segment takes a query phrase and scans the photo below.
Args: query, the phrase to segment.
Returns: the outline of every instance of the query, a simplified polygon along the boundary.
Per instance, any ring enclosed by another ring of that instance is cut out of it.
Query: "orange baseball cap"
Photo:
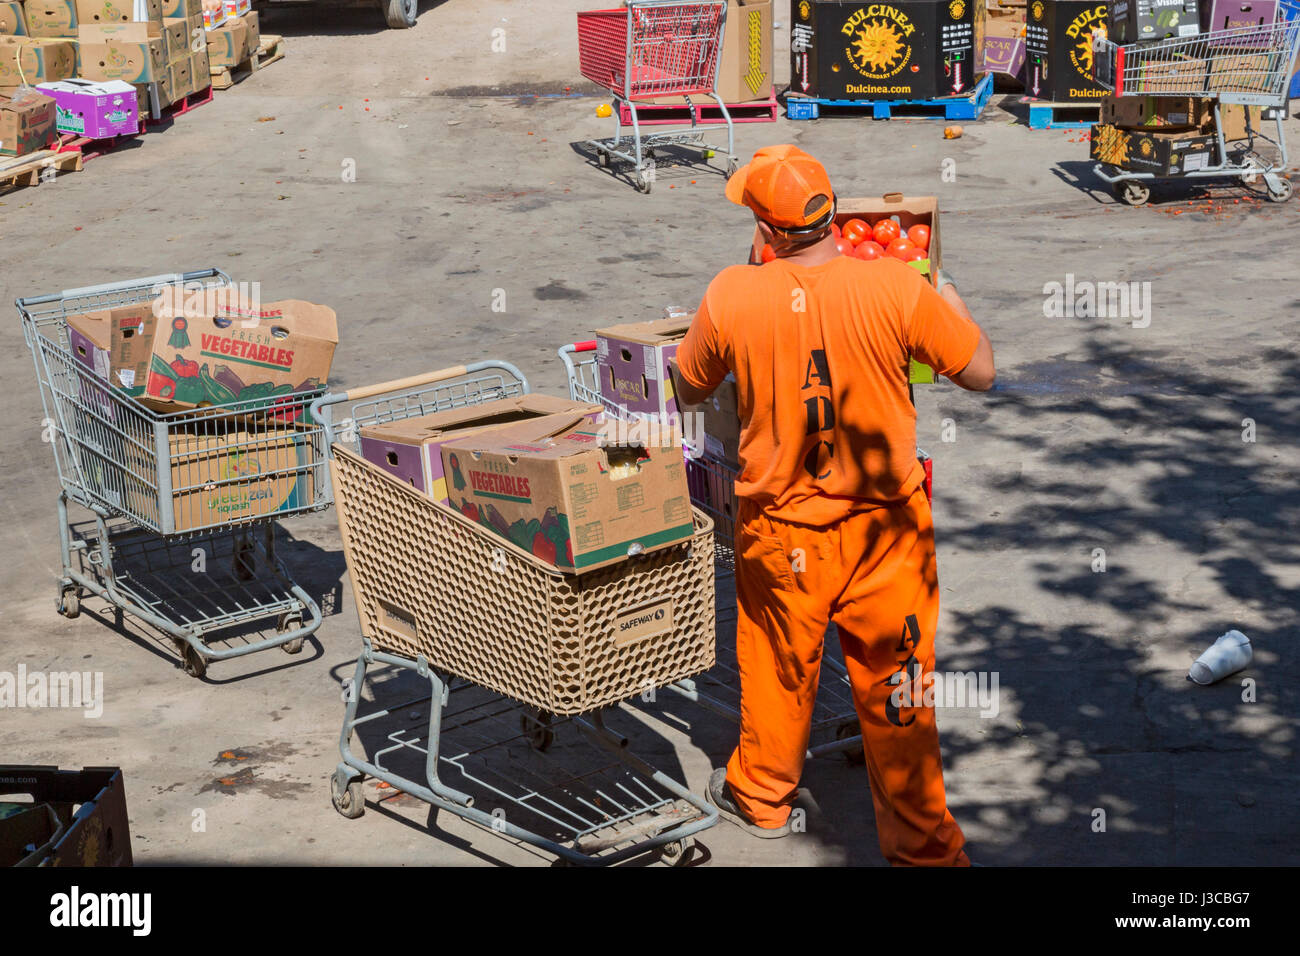
[[[792,145],[786,144],[761,148],[755,153],[750,163],[740,167],[726,183],[726,196],[732,202],[749,207],[764,221],[780,229],[800,231],[829,217],[834,209],[834,194],[825,168],[812,156]]]

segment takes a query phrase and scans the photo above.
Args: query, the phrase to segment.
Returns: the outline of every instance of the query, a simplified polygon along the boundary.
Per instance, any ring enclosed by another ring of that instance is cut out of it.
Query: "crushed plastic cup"
[[[1188,674],[1188,679],[1200,685],[1209,685],[1243,669],[1251,662],[1253,654],[1249,638],[1239,631],[1231,630],[1218,638],[1192,665]]]

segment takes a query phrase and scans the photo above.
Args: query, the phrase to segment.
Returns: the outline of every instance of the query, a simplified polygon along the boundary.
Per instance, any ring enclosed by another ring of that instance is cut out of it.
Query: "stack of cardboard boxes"
[[[1250,48],[1249,40],[1230,37],[1208,41],[1207,51],[1213,61],[1186,57],[1143,65],[1139,81],[1141,95],[1103,97],[1099,124],[1091,130],[1091,158],[1117,168],[1163,176],[1175,176],[1217,164],[1215,100],[1185,95],[1188,91],[1261,93],[1270,54]],[[1140,44],[1271,23],[1276,9],[1271,0],[1252,3],[1232,0],[1114,0],[1109,27],[1111,37],[1116,43]],[[1229,143],[1247,138],[1263,122],[1264,110],[1237,104],[1220,104],[1218,130]]]
[[[233,70],[259,51],[261,43],[258,14],[251,9],[251,0],[224,0],[220,14],[209,15],[208,20],[213,24],[206,29],[205,35],[211,70],[218,71],[225,69]]]
[[[1026,0],[984,0],[982,7],[983,14],[982,39],[978,68],[982,72],[989,72],[1021,81],[1026,55]]]

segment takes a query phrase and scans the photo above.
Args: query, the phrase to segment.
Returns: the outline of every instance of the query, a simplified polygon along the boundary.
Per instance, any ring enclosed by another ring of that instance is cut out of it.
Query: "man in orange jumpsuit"
[[[915,450],[915,412],[908,390],[908,358],[914,356],[966,389],[986,391],[995,381],[992,347],[945,275],[938,275],[938,291],[914,268],[890,257],[868,262],[839,254],[832,232],[835,196],[822,164],[791,145],[762,149],[727,182],[726,197],[750,208],[777,258],[765,264],[729,267],[713,279],[676,357],[678,399],[694,404],[705,399],[730,371],[735,376],[742,427],[736,540],[737,652],[742,685],[740,742],[725,768],[714,770],[708,796],[734,822],[761,837],[784,836],[806,755],[827,622],[837,624],[863,737],[880,847],[893,864],[968,865],[961,829],[947,809],[934,709],[897,692],[933,671],[939,600],[932,519]]]

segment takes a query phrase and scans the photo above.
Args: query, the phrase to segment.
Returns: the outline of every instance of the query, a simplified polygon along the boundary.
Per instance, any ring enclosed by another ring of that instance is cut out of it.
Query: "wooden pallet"
[[[210,68],[212,89],[218,91],[227,90],[259,70],[283,58],[285,54],[283,37],[278,35],[262,34],[259,49],[235,67]]]
[[[58,151],[46,149],[22,157],[0,157],[0,191],[21,186],[38,186],[43,179],[62,172],[81,171],[83,167],[83,158],[80,150]],[[47,169],[53,170],[52,175],[43,171]]]
[[[808,97],[790,93],[786,98],[787,117],[792,120],[811,120],[836,114],[869,116],[874,119],[906,118],[915,119],[977,120],[992,96],[993,86],[992,75],[985,73],[968,94],[927,99],[867,100],[842,100]]]
[[[1100,106],[1099,102],[1055,102],[1030,100],[1028,110],[1028,125],[1031,130],[1066,129],[1087,129],[1099,122]]]

